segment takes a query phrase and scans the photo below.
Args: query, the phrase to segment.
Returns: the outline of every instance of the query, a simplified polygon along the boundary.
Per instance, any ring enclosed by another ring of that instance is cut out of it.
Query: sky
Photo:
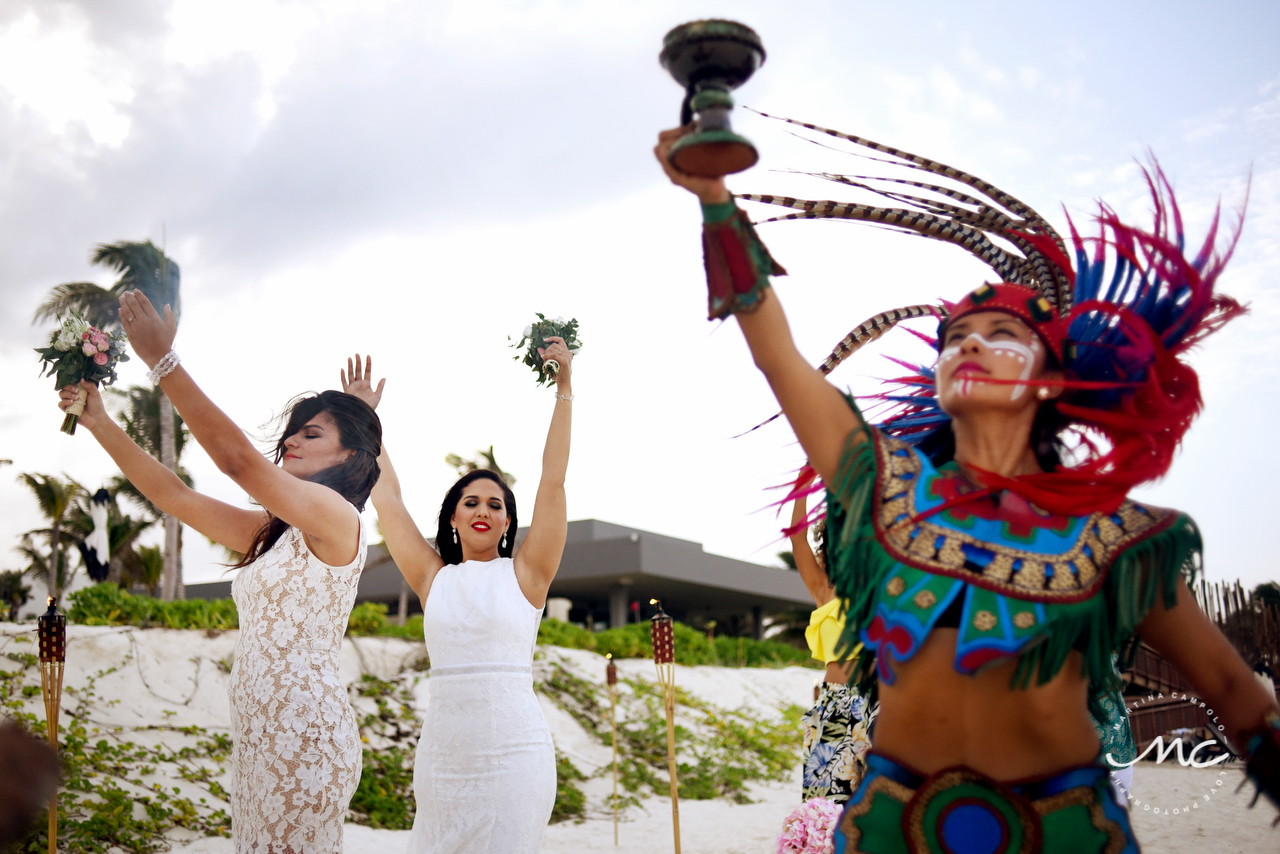
[[[706,322],[697,202],[668,183],[650,154],[657,132],[676,123],[682,91],[656,62],[664,32],[687,19],[730,16],[758,30],[769,57],[735,97],[739,104],[847,131],[957,166],[1017,195],[1065,232],[1067,213],[1084,226],[1103,198],[1132,223],[1150,222],[1140,163],[1153,152],[1177,189],[1191,242],[1198,244],[1220,200],[1229,222],[1250,190],[1244,233],[1218,288],[1252,305],[1250,314],[1193,352],[1206,404],[1169,476],[1134,497],[1189,512],[1204,530],[1208,579],[1280,580],[1280,553],[1269,543],[1280,457],[1268,444],[1278,422],[1280,312],[1280,88],[1280,5],[1273,2],[950,3],[477,0],[461,2],[219,0],[0,0],[0,366],[14,382],[0,406],[0,502],[0,569],[22,566],[11,546],[41,519],[17,472],[65,473],[92,489],[112,475],[112,463],[87,432],[62,436],[55,394],[33,357],[50,330],[29,320],[53,284],[114,279],[87,259],[97,243],[151,238],[182,266],[183,312],[176,347],[192,376],[235,421],[257,437],[293,394],[335,387],[347,354],[370,353],[388,388],[379,414],[413,514],[429,530],[453,475],[443,456],[494,446],[528,519],[554,399],[506,347],[536,312],[579,318],[584,347],[574,365],[574,443],[567,487],[570,519],[596,518],[700,542],[710,552],[775,564],[781,523],[769,506],[804,457],[784,423],[733,439],[776,409],[734,325]],[[991,273],[958,249],[850,223],[802,222],[762,226],[761,235],[790,275],[775,282],[802,351],[817,363],[850,328],[885,308],[964,295]],[[842,188],[793,174],[797,170],[865,171],[868,162],[796,140],[783,125],[737,109],[733,123],[759,146],[761,163],[730,181],[731,190],[838,198]],[[884,354],[927,360],[929,351],[909,334],[892,334],[842,366],[831,379],[862,394],[893,371]],[[238,504],[246,498],[193,443],[184,459],[200,490]],[[184,554],[187,582],[224,578],[221,553],[192,532]],[[121,386],[146,382],[138,360],[122,365]]]

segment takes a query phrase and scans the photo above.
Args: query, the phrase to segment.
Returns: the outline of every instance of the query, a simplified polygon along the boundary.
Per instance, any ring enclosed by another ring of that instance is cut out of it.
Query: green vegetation
[[[721,636],[711,640],[703,633],[677,621],[674,625],[676,662],[685,665],[712,665],[746,667],[777,666],[801,666],[818,668],[822,664],[811,658],[807,651],[777,641]],[[539,629],[538,644],[590,650],[602,654],[612,654],[614,658],[653,658],[649,626],[643,623],[629,624],[623,628],[592,632],[571,624],[549,618],[543,620]]]
[[[71,606],[66,613],[70,622],[94,626],[123,626],[156,627],[178,629],[235,629],[239,624],[234,602],[230,599],[212,600],[192,599],[166,602],[149,596],[131,594],[115,584],[104,583],[70,593]]]
[[[226,734],[211,734],[199,727],[151,726],[142,729],[168,731],[185,737],[186,745],[176,750],[164,746],[146,747],[127,740],[118,727],[105,731],[93,725],[91,714],[101,700],[93,689],[97,679],[114,672],[115,667],[97,673],[81,688],[66,687],[64,695],[64,726],[60,727],[60,756],[63,772],[58,800],[59,850],[76,854],[100,854],[120,850],[150,854],[169,847],[162,834],[176,826],[213,836],[229,836],[231,820],[226,810],[210,805],[210,798],[224,802],[228,794],[215,779],[231,752],[231,740]],[[23,698],[39,695],[39,677],[34,654],[9,652],[5,657],[21,666],[18,670],[0,671],[0,702],[4,715],[42,738],[47,732],[43,716],[24,711]],[[39,820],[14,850],[34,853],[48,851],[47,821]],[[159,765],[167,764],[191,785],[187,787],[166,787],[153,779]]]
[[[738,803],[751,803],[745,785],[753,781],[784,780],[794,767],[801,737],[800,720],[804,710],[796,705],[782,710],[781,719],[767,720],[745,709],[725,710],[676,688],[679,797],[694,800],[724,797]],[[660,688],[652,682],[628,679],[618,697],[623,713],[618,724],[619,781],[629,793],[665,795],[668,791],[665,712]],[[604,744],[611,745],[611,735],[606,715],[608,704],[599,687],[576,676],[558,663],[551,663],[549,676],[536,687]],[[610,767],[603,767],[598,774],[611,773]]]
[[[557,780],[556,796],[550,820],[552,824],[572,819],[579,821],[585,821],[586,795],[575,785],[576,781],[589,779],[567,757],[557,752],[556,764]]]
[[[116,585],[104,583],[70,594],[69,621],[86,625],[98,625],[204,629],[233,629],[239,625],[233,600],[185,600],[166,602],[148,596],[131,594]],[[711,640],[702,632],[678,622],[674,626],[677,663],[687,665],[712,665],[744,667],[822,666],[803,650],[778,641],[721,636]],[[538,644],[589,650],[618,658],[652,658],[649,625],[641,623],[595,633],[555,619],[544,619],[539,627]],[[356,606],[349,617],[348,634],[421,640],[423,636],[422,615],[411,616],[403,627],[390,622],[384,605],[367,601]]]

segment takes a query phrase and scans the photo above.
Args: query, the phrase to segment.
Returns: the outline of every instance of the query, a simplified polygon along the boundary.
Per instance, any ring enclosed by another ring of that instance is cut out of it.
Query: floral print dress
[[[837,683],[824,683],[818,701],[803,717],[804,737],[802,799],[806,801],[816,797],[826,798],[837,804],[844,804],[860,784],[865,768],[865,757],[871,746],[869,731],[879,709],[846,685]]]
[[[355,716],[339,676],[339,653],[366,556],[365,532],[361,524],[357,557],[345,567],[330,567],[311,554],[300,530],[290,527],[262,557],[240,570],[231,587],[239,615],[240,631],[230,683],[230,712],[233,743],[230,801],[235,854],[342,854],[343,820],[360,778],[362,753]]]

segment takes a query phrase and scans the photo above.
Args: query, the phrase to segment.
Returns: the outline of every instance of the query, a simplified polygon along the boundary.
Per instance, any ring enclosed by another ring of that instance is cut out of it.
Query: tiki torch
[[[38,639],[43,695],[45,704],[48,736],[49,743],[56,756],[58,749],[58,729],[60,704],[63,682],[66,645],[66,618],[57,608],[55,599],[51,596],[48,600],[49,607],[46,613],[38,619]],[[56,854],[57,818],[57,792],[56,786],[50,798],[49,815],[49,854]]]
[[[651,619],[651,638],[659,683],[663,690],[667,724],[667,747],[674,834],[675,854],[681,854],[678,808],[678,790],[674,730],[674,707],[675,697],[674,674],[674,634],[672,618],[663,611],[658,600],[651,599],[650,604],[657,606],[657,612]]]
[[[613,802],[615,841],[615,848],[618,844],[618,806],[617,783],[617,752],[616,729],[616,701],[617,669],[610,653],[606,655],[607,660],[606,677],[611,706],[611,726],[613,754]]]

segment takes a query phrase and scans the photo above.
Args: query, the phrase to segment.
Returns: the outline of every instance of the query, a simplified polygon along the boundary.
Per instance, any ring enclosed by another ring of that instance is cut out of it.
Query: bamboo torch
[[[612,660],[612,656],[608,653],[607,658],[606,678],[611,707],[611,726],[613,754],[613,803],[615,842],[615,847],[619,845],[618,832],[618,805],[617,782],[617,752],[616,729],[616,701],[617,669],[615,664]]]
[[[46,711],[47,730],[49,743],[56,755],[58,751],[58,730],[66,645],[66,618],[57,608],[55,599],[50,597],[48,611],[38,619],[38,639],[43,695]],[[57,790],[55,786],[49,805],[49,854],[56,854],[57,844]]]
[[[657,605],[657,612],[651,619],[651,638],[659,683],[663,690],[667,724],[667,747],[673,822],[674,846],[675,854],[681,852],[678,807],[678,791],[674,728],[674,634],[672,618],[663,611],[658,600],[651,599],[650,604]]]

